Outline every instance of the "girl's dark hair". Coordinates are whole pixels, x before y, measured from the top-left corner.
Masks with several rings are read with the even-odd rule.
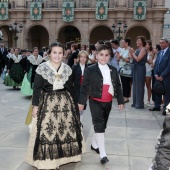
[[[64,54],[64,46],[59,42],[56,42],[52,43],[49,47],[48,54],[51,54],[52,48],[55,47],[61,47],[63,50],[63,56]]]
[[[126,39],[122,39],[127,43],[128,43],[128,46],[130,46],[131,40],[130,38],[124,38]]]
[[[146,43],[148,43],[150,47],[149,50],[149,51],[153,51],[152,42],[151,40],[147,40]]]
[[[143,46],[147,45],[146,44],[146,40],[144,36],[139,36],[135,39],[139,40],[137,39],[141,39]]]
[[[89,54],[91,54],[93,53],[91,52],[96,50],[96,48],[94,44],[90,44],[89,47]]]
[[[159,44],[156,44],[156,48],[159,52],[161,49],[161,48]]]
[[[101,44],[97,46],[96,49],[97,54],[98,53],[103,50],[108,50],[110,54],[110,49],[107,45],[103,44]]]
[[[107,48],[109,48],[111,57],[114,57],[114,55],[111,43],[110,41],[105,41],[105,45],[109,47]]]

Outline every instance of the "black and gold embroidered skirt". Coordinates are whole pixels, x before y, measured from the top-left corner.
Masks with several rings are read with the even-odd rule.
[[[72,98],[69,92],[65,90],[55,91],[49,93],[43,92],[40,98],[39,106],[37,116],[38,117],[34,119],[32,131],[30,137],[27,154],[26,158],[26,162],[39,169],[55,169],[61,165],[71,162],[76,162],[81,161],[81,154],[85,152],[85,148],[84,140],[82,135],[81,124],[79,118],[79,114],[76,108]]]

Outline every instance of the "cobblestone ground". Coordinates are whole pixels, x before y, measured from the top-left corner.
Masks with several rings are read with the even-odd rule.
[[[89,107],[87,109],[84,113],[83,122],[83,132],[85,137],[87,148],[87,153],[82,156],[82,162],[77,163],[73,163],[61,166],[59,170],[146,170],[148,169],[155,154],[156,139],[161,130],[162,125],[164,118],[161,114],[161,112],[149,112],[147,106],[145,109],[139,110],[130,107],[131,103],[126,104],[125,109],[121,112],[118,110],[116,101],[114,100],[113,104],[112,109],[108,123],[108,127],[105,134],[106,152],[110,161],[104,166],[100,164],[99,160],[99,156],[95,152],[90,150],[90,148],[93,132],[93,128],[91,122],[91,117]],[[24,124],[30,102],[30,98],[22,96],[21,92],[13,89],[9,87],[5,87],[2,81],[0,81],[0,163],[0,170],[34,170],[36,169],[23,162],[26,151],[28,139],[29,138],[28,127]]]

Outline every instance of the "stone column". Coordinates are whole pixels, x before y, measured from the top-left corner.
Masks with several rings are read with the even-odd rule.
[[[89,35],[90,37],[89,30],[89,20],[87,19],[82,19],[81,23],[82,21],[81,31],[80,29],[81,33],[81,44],[85,44],[88,45],[89,43],[89,37],[90,39]]]
[[[160,38],[162,38],[163,34],[163,27],[164,13],[162,13],[158,11],[154,13],[153,25],[152,29],[153,28],[152,30],[153,34],[153,44],[155,44],[159,43]]]
[[[57,20],[53,19],[52,18],[49,22],[49,31],[48,29],[49,37],[49,45],[54,42],[56,41],[57,37],[56,30]]]

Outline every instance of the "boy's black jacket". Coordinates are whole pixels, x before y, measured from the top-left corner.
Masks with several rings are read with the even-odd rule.
[[[96,63],[86,68],[84,75],[84,77],[80,91],[79,104],[85,105],[87,98],[88,94],[90,97],[97,98],[101,98],[102,92],[103,81],[103,77],[98,65],[98,63]],[[120,80],[118,75],[117,70],[116,68],[108,64],[109,70],[110,68],[111,80],[113,85],[114,91],[114,95],[117,99],[118,103],[118,105],[123,104],[124,104],[124,101],[121,87]]]

